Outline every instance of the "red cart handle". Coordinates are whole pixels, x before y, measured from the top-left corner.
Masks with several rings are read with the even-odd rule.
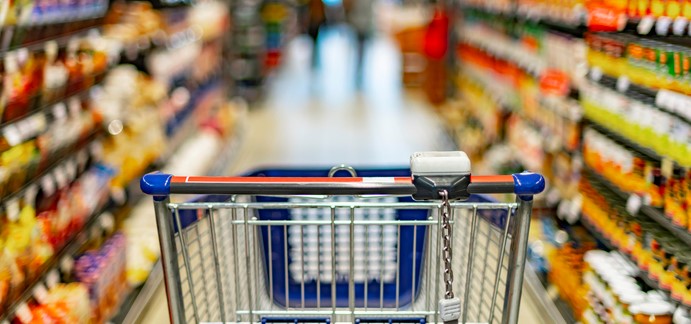
[[[140,182],[140,187],[144,193],[155,196],[166,196],[170,194],[237,194],[260,195],[348,195],[387,194],[394,195],[410,195],[414,196],[419,193],[414,181],[415,177],[345,177],[341,178],[327,177],[224,177],[178,176],[156,172],[145,175]],[[545,179],[539,174],[526,172],[512,175],[494,176],[469,176],[469,181],[465,189],[468,194],[514,193],[526,200],[531,200],[533,195],[541,193],[545,186]]]

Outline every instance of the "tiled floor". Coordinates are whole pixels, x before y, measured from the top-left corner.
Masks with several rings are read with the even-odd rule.
[[[232,174],[241,173],[254,168],[269,166],[331,166],[342,163],[359,166],[407,166],[411,152],[429,150],[448,150],[453,148],[438,119],[420,96],[403,90],[400,84],[400,62],[395,45],[391,40],[381,37],[369,42],[365,65],[366,76],[361,91],[356,90],[355,82],[353,38],[346,29],[334,28],[323,34],[320,44],[322,56],[320,69],[312,71],[310,67],[311,45],[307,39],[298,39],[289,46],[284,64],[271,81],[265,101],[250,112],[242,146],[234,163],[228,172]],[[165,323],[167,316],[164,291],[160,288],[141,322],[146,323]],[[540,310],[524,297],[520,323],[539,323],[534,314]]]

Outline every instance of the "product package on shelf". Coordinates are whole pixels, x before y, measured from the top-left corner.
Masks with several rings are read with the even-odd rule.
[[[45,43],[43,47],[32,49],[24,48],[8,52],[2,58],[2,103],[0,117],[0,123],[5,124],[25,117],[35,112],[46,110],[51,106],[72,96],[79,95],[93,85],[101,81],[107,69],[117,60],[118,44],[95,34],[94,36],[72,38],[68,43],[61,46],[53,42]]]
[[[587,288],[583,284],[581,277],[584,268],[583,255],[588,251],[594,248],[594,242],[589,241],[587,242],[579,242],[580,244],[569,242],[550,251],[547,255],[549,267],[548,274],[548,279],[550,283],[557,287],[560,297],[564,299],[571,307],[575,317],[581,318],[580,314],[587,308],[584,298]]]
[[[132,289],[143,282],[158,258],[155,224],[149,214],[131,220],[127,217],[138,201],[130,185],[154,165],[160,167],[178,156],[171,156],[191,137],[203,151],[185,152],[208,168],[234,135],[234,114],[226,103],[226,88],[219,74],[224,35],[229,23],[227,6],[217,2],[205,2],[193,7],[183,3],[156,11],[160,4],[114,2],[111,12],[105,16],[110,2],[97,0],[77,3],[57,3],[37,0],[21,2],[4,1],[0,6],[0,49],[3,53],[0,63],[0,202],[0,320],[21,323],[104,323],[120,312],[120,305]],[[149,265],[140,266],[135,253],[143,254]],[[114,67],[120,61],[131,65]]]
[[[125,295],[127,284],[125,277],[125,238],[119,232],[111,235],[96,248],[87,249],[73,260],[71,258],[69,267],[61,265],[63,275],[72,278],[70,283],[60,283],[61,277],[57,269],[52,269],[46,281],[46,285],[39,283],[33,291],[34,301],[24,304],[17,309],[16,322],[21,323],[102,323],[107,321],[117,310]]]
[[[586,298],[589,307],[583,313],[584,320],[589,323],[605,322],[626,323],[672,323],[675,311],[675,307],[664,299],[658,292],[651,290],[646,291],[636,280],[637,269],[629,264],[621,255],[615,252],[609,253],[599,250],[587,251],[584,257],[585,268],[583,272],[584,283],[587,289]],[[682,323],[686,321],[677,318],[674,323]],[[688,313],[683,308],[679,312]]]
[[[27,190],[24,197],[13,198],[7,202],[2,233],[2,302],[6,308],[6,302],[15,300],[26,289],[28,284],[42,275],[48,262],[55,262],[54,256],[81,231],[83,227],[104,205],[108,197],[108,184],[111,174],[109,170],[95,166],[85,170],[86,164],[67,167],[62,171],[44,177],[39,186]],[[76,172],[84,172],[75,180],[71,180]],[[70,171],[69,167],[77,167]]]
[[[79,2],[68,2],[37,0],[29,1],[3,1],[0,8],[0,49],[5,50],[33,45],[59,37],[68,38],[75,34],[99,26],[103,17],[107,11],[109,2],[105,0],[95,0]]]
[[[249,100],[255,100],[259,98],[264,80],[265,74],[264,62],[266,46],[266,33],[261,15],[261,2],[257,1],[237,1],[232,3],[231,14],[232,12],[232,30],[231,45],[228,56],[229,56],[228,68],[231,76],[236,84],[236,90],[239,95]]]
[[[688,2],[680,0],[663,1],[659,0],[633,1],[608,1],[597,0],[585,2],[588,10],[588,29],[596,31],[604,31],[613,32],[625,30],[644,35],[658,35],[663,36],[672,35],[688,37],[689,33],[689,21],[691,17],[691,6]]]
[[[127,290],[127,285],[125,268],[126,262],[126,240],[123,234],[116,233],[103,243],[99,249],[86,252],[80,256],[76,258],[74,265],[74,276],[77,281],[87,287],[89,294],[93,321],[97,323],[103,322],[110,318],[117,310]]]
[[[691,5],[684,1],[520,1],[462,1],[462,18],[457,21],[459,74],[458,78],[459,100],[457,106],[443,112],[454,129],[461,129],[458,144],[463,148],[463,139],[479,139],[470,151],[481,150],[485,162],[474,165],[490,165],[497,169],[512,164],[520,169],[538,170],[548,178],[549,189],[536,208],[545,208],[545,227],[556,228],[564,237],[554,244],[546,230],[531,238],[539,270],[545,272],[548,284],[558,288],[560,297],[570,305],[576,318],[585,323],[688,323],[690,287],[686,253],[691,245],[691,177],[691,131],[690,44],[687,40]],[[599,247],[619,252],[616,257],[601,251],[592,253],[601,265],[588,264],[590,246],[579,245],[575,227],[596,239]],[[621,290],[610,280],[627,282],[627,289]],[[646,34],[675,34],[682,37],[651,37]],[[623,274],[601,274],[608,267]],[[664,298],[659,304],[649,296]],[[641,295],[636,306],[628,307]]]
[[[673,301],[688,307],[690,302],[689,279],[687,271],[687,244],[674,236],[670,235],[669,231],[647,217],[633,213],[629,202],[621,198],[606,187],[595,176],[591,175],[581,181],[581,189],[584,194],[582,209],[584,221],[591,226],[611,248],[616,249],[629,257],[634,265],[641,271],[640,276],[653,286],[658,287]]]
[[[23,323],[86,323],[91,320],[92,308],[90,307],[88,287],[77,283],[59,284],[46,291],[44,286],[37,295],[42,299],[41,303],[37,303],[24,307],[19,311],[18,320]]]
[[[549,177],[551,185],[555,187],[562,198],[571,198],[577,195],[577,186],[580,167],[580,146],[582,110],[578,101],[578,90],[584,81],[586,48],[583,39],[553,30],[543,24],[512,20],[491,10],[485,11],[472,6],[456,29],[460,42],[456,52],[460,68],[458,80],[460,102],[457,108],[444,111],[445,115],[455,118],[451,128],[461,130],[456,136],[460,139],[467,139],[466,134],[480,128],[481,139],[475,143],[465,140],[460,145],[465,150],[468,145],[471,152],[494,147],[498,142],[506,144],[512,157],[523,169],[538,170]]]
[[[548,22],[564,29],[575,29],[585,24],[587,17],[587,9],[586,4],[595,1],[581,0],[553,1],[537,0],[518,0],[514,1],[506,0],[462,0],[461,3],[464,9],[479,9],[494,13],[501,13],[505,15],[511,15],[523,19]]]
[[[159,106],[166,100],[165,87],[161,84],[142,74],[132,67],[122,66],[112,71],[104,82],[102,88],[96,94],[106,127],[110,136],[105,140],[103,152],[103,163],[117,170],[112,180],[112,187],[123,188],[146,171],[151,164],[158,159],[164,149],[166,140]]]
[[[632,83],[656,89],[668,89],[687,94],[691,94],[691,75],[689,68],[691,57],[691,52],[688,46],[680,45],[660,39],[652,39],[626,34],[596,33],[588,33],[585,38],[588,45],[588,64],[601,70],[605,74],[615,77],[626,76]]]
[[[265,45],[266,43],[264,66],[269,70],[273,70],[280,64],[284,48],[290,39],[289,33],[292,29],[289,23],[296,21],[290,17],[296,14],[288,2],[273,0],[269,0],[264,2],[261,15],[265,25],[266,38]]]

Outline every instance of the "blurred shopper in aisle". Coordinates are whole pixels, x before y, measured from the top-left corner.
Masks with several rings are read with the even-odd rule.
[[[326,20],[325,6],[322,0],[308,0],[307,9],[308,9],[306,27],[307,34],[311,38],[313,46],[312,55],[312,67],[315,68],[318,62],[318,49],[317,42],[319,33],[319,29],[325,24]]]
[[[370,39],[374,29],[374,17],[373,6],[376,0],[344,0],[344,5],[347,20],[354,30],[356,35],[356,84],[358,89],[362,88],[364,69],[365,46],[368,40]]]

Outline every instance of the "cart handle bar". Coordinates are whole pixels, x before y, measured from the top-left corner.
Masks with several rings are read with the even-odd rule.
[[[384,194],[393,195],[415,195],[418,190],[414,184],[413,177],[234,177],[176,176],[158,172],[145,174],[140,181],[140,186],[143,192],[153,196],[164,197],[170,194],[223,194],[272,195],[378,195]],[[467,194],[486,194],[515,193],[524,200],[532,200],[532,196],[541,193],[545,187],[545,181],[543,176],[536,173],[525,172],[511,175],[487,176],[471,176],[467,188]]]

